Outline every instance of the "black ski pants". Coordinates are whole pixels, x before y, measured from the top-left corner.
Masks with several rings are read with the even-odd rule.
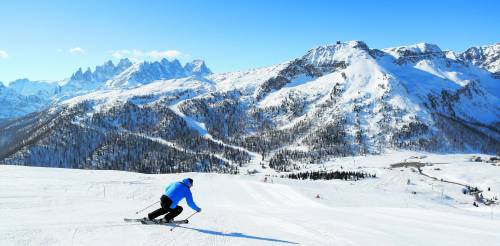
[[[161,202],[161,208],[158,209],[148,214],[148,218],[152,220],[161,215],[166,214],[164,218],[168,221],[173,219],[180,214],[183,210],[184,209],[180,206],[176,206],[174,209],[170,208],[171,204],[172,206],[172,201],[168,196],[162,195],[160,200]]]

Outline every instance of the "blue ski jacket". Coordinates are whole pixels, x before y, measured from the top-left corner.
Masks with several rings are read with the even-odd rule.
[[[170,208],[175,208],[182,199],[186,198],[186,201],[189,206],[190,207],[194,210],[198,212],[202,211],[201,210],[195,203],[193,200],[191,191],[190,191],[189,187],[191,184],[189,180],[185,179],[180,182],[175,182],[170,184],[165,188],[164,195],[168,196],[172,201]]]

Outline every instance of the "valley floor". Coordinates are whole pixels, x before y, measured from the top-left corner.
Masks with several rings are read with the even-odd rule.
[[[485,163],[468,162],[471,155],[431,155],[407,152],[396,152],[381,156],[351,157],[333,160],[320,167],[316,166],[304,167],[312,169],[323,168],[330,169],[359,170],[377,174],[377,178],[355,181],[315,181],[293,180],[272,177],[263,183],[263,172],[256,175],[231,175],[196,173],[152,175],[115,171],[101,171],[9,166],[0,166],[0,245],[238,245],[474,245],[500,245],[500,208],[482,205],[477,208],[471,205],[474,197],[462,194],[460,185],[444,183],[422,176],[412,167],[390,168],[391,164],[413,160],[410,156],[419,156],[418,161],[435,164],[422,167],[422,171],[437,177],[490,189],[484,196],[500,195],[500,167]],[[123,218],[144,217],[145,213],[136,215],[136,211],[158,200],[165,184],[185,177],[192,177],[194,181],[193,193],[195,201],[204,210],[190,219],[190,223],[170,231],[170,226],[160,225],[144,225],[124,222]],[[184,211],[180,218],[186,218],[193,211],[183,202]]]

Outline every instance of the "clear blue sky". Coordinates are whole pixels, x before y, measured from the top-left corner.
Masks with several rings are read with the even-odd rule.
[[[371,48],[382,48],[416,43],[425,41],[438,44],[441,48],[461,51],[471,46],[500,42],[500,1],[365,1],[294,1],[290,0],[208,1],[123,1],[106,0],[94,1],[17,1],[2,1],[0,9],[0,80],[5,82],[24,77],[32,79],[61,79],[69,76],[79,67],[95,66],[107,60],[122,56],[132,56],[138,59],[154,59],[162,56],[177,57],[183,62],[196,58],[204,59],[214,72],[231,71],[266,66],[300,56],[314,46],[331,43],[337,40],[364,40]]]

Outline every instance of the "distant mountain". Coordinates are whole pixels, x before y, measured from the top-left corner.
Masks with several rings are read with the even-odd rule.
[[[9,87],[5,87],[1,82],[0,84],[0,119],[5,119],[19,117],[33,112],[40,111],[44,109],[49,106],[50,102],[49,100],[45,100],[44,97],[38,96],[44,92],[39,92],[35,95],[30,93],[27,88],[21,91],[25,93],[24,95]]]
[[[129,59],[125,58],[120,60],[116,67],[111,60],[95,68],[93,73],[89,67],[84,73],[81,68],[71,76],[70,81],[76,81],[99,82],[104,82],[119,74],[124,71],[128,68],[133,64]]]
[[[436,152],[465,152],[500,153],[500,80],[497,76],[498,66],[498,49],[487,46],[468,50],[461,54],[450,51],[442,51],[437,45],[426,43],[383,49],[371,49],[363,41],[350,41],[316,47],[308,51],[303,56],[273,66],[245,71],[216,74],[212,74],[202,61],[194,61],[182,67],[178,61],[141,62],[133,64],[104,83],[100,80],[92,91],[75,95],[59,102],[48,110],[26,116],[15,121],[0,124],[0,161],[11,164],[116,169],[146,172],[202,171],[235,172],[242,166],[269,167],[281,171],[294,170],[307,163],[319,163],[334,157],[341,156],[382,153],[390,149],[401,149]],[[96,77],[90,73],[83,77],[90,79]]]
[[[187,63],[183,67],[177,59],[171,62],[166,59],[160,61],[148,62],[141,62],[132,63],[129,59],[123,58],[115,65],[111,60],[101,65],[96,66],[94,70],[88,68],[84,71],[80,68],[67,79],[59,81],[33,81],[26,79],[20,79],[9,83],[9,95],[0,96],[0,100],[9,101],[24,101],[22,105],[18,103],[14,105],[6,105],[0,109],[0,118],[17,117],[43,109],[51,104],[67,100],[76,96],[82,95],[103,89],[120,88],[127,88],[146,84],[156,80],[160,80],[186,77],[191,76],[204,76],[212,73],[203,60],[197,60]],[[29,100],[10,100],[15,97],[20,98],[29,97]]]
[[[166,59],[159,60],[161,61],[147,62],[145,61],[134,64],[117,76],[106,82],[107,86],[112,87],[127,87],[141,85],[157,80],[163,80],[181,78],[191,76],[202,76],[210,74],[212,72],[206,66],[204,61],[198,60],[188,63],[183,67],[177,59],[175,59],[171,62]]]
[[[99,89],[103,89],[105,85],[105,82],[120,74],[132,66],[133,64],[129,59],[125,58],[120,60],[116,66],[112,61],[108,61],[102,65],[96,67],[93,72],[89,67],[83,72],[82,68],[78,69],[62,87],[61,89],[62,93],[65,97],[63,98],[73,97],[71,96],[87,93]]]
[[[212,74],[211,70],[207,67],[204,61],[197,59],[199,60],[194,60],[185,64],[184,69],[187,72],[185,73],[192,74],[198,76],[203,76],[207,75]]]
[[[28,79],[19,79],[9,83],[9,88],[24,96],[38,96],[47,98],[52,96],[58,93],[59,86],[56,81],[32,81]]]
[[[478,66],[487,70],[494,74],[498,78],[500,78],[500,43],[497,43],[493,45],[482,46],[476,47],[472,47],[468,49],[463,53],[459,55],[463,60],[467,61],[476,66]]]

